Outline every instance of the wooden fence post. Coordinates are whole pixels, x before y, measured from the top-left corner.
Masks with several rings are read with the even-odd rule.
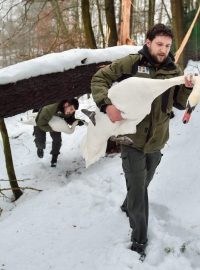
[[[11,151],[8,134],[6,126],[3,118],[0,118],[0,131],[2,136],[3,142],[4,151],[5,159],[6,164],[7,172],[9,179],[10,185],[15,198],[16,201],[23,193],[20,189],[17,181],[14,169],[13,161]]]

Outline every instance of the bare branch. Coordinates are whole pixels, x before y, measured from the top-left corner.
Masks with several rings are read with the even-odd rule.
[[[162,0],[162,5],[163,5],[167,16],[170,23],[171,25],[172,21],[168,11],[164,0]]]
[[[26,190],[27,189],[36,191],[40,192],[44,190],[37,189],[32,187],[20,187],[18,188],[11,188],[13,189],[9,188],[6,188],[0,189],[0,193],[4,193],[2,191],[16,190],[20,190],[18,189],[22,190]]]
[[[15,179],[7,180],[9,179],[0,179],[0,181],[6,181],[4,182],[10,181],[8,182],[12,181],[16,181]],[[27,181],[32,179],[28,178],[26,179],[19,179],[21,180],[18,179],[17,181],[22,181],[22,182]]]

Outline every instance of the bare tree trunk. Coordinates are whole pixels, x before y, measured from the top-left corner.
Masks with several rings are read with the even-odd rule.
[[[89,12],[90,7],[89,0],[81,0],[82,16],[83,22],[86,38],[87,43],[89,47],[90,48],[95,49],[97,48],[95,39],[94,34],[92,27],[91,21],[90,10]]]
[[[133,32],[133,18],[134,20],[133,15],[133,10],[134,12],[133,6],[134,0],[131,1],[130,17],[130,36],[132,36]]]
[[[121,5],[121,17],[120,28],[120,32],[119,43],[120,45],[127,44],[127,40],[130,40],[130,21],[131,5],[131,1],[129,0],[122,0]]]
[[[161,2],[160,7],[159,15],[158,19],[158,23],[161,23],[162,22],[163,14],[164,7],[163,2]]]
[[[149,0],[149,4],[148,19],[148,27],[149,29],[153,27],[154,23],[155,6],[155,0]]]
[[[184,20],[184,16],[183,1],[181,0],[175,0],[177,1],[171,0],[171,4],[172,20],[173,30],[175,38],[175,42],[176,52],[181,44],[183,38]],[[182,55],[179,60],[180,65],[183,67],[184,62],[183,59],[183,55]]]
[[[66,38],[67,40],[68,31],[65,23],[64,22],[61,10],[59,4],[57,0],[50,0],[50,2],[52,6],[54,14],[55,17],[58,25],[58,29],[59,28],[61,29],[61,33],[62,33],[64,41]]]
[[[175,36],[176,41],[176,49],[178,49],[181,43],[183,36],[183,20],[184,12],[183,7],[182,0],[179,0],[175,1],[171,0],[171,4],[172,20],[173,31]]]
[[[108,45],[109,47],[118,45],[117,44],[118,38],[116,24],[115,15],[114,0],[105,0],[105,7],[106,19],[108,27]]]
[[[15,173],[14,168],[11,151],[8,135],[5,123],[3,118],[0,118],[0,131],[2,136],[4,149],[5,158],[7,171],[10,183],[11,188],[14,195],[16,201],[22,194],[23,194],[19,187],[17,182]]]
[[[96,0],[97,7],[98,11],[99,22],[99,26],[103,42],[103,48],[105,48],[105,38],[103,30],[103,26],[101,18],[101,11],[99,3],[99,0]]]

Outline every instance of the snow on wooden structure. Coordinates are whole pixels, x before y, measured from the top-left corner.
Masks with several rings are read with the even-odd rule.
[[[118,46],[101,49],[74,49],[59,53],[54,53],[16,64],[0,70],[0,118],[9,117],[36,108],[40,108],[45,105],[59,101],[68,98],[77,97],[90,92],[90,84],[92,76],[96,73],[99,68],[110,63],[114,60],[118,59],[131,53],[136,53],[140,47],[124,45],[125,46]]]

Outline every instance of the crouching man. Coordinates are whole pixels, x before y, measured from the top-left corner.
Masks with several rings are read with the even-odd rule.
[[[37,150],[37,154],[39,158],[43,158],[44,154],[44,150],[46,147],[46,132],[49,132],[52,139],[52,149],[50,153],[52,156],[51,163],[51,167],[56,167],[58,155],[60,154],[60,150],[62,143],[61,132],[55,131],[52,128],[49,123],[51,119],[55,116],[65,120],[66,123],[71,126],[76,121],[78,125],[83,125],[83,123],[80,119],[78,122],[75,118],[75,112],[79,107],[79,103],[77,99],[74,98],[70,100],[64,100],[59,103],[56,103],[45,106],[39,110],[38,114],[36,118],[36,125],[34,128],[34,132],[35,140],[34,140]]]

